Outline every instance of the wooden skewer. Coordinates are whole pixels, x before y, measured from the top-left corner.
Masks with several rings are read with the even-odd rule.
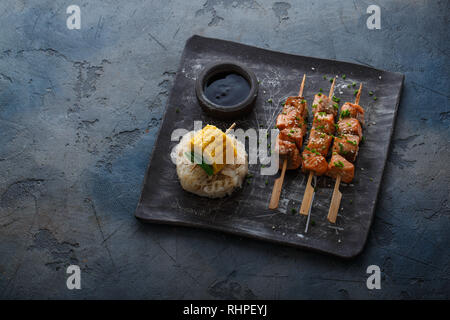
[[[331,202],[327,218],[329,222],[334,223],[335,223],[337,218],[338,212],[340,206],[342,195],[342,194],[339,190],[339,188],[341,180],[341,175],[337,175]],[[355,104],[359,104],[360,97],[362,90],[362,83],[361,83],[356,97],[355,100]]]
[[[308,215],[309,213],[314,193],[314,189],[311,184],[314,173],[310,171],[307,182],[305,191],[304,193],[302,202],[300,210],[300,214],[304,215]]]
[[[311,184],[312,178],[314,176],[314,172],[310,171],[309,174],[308,179],[303,197],[303,198],[300,210],[300,214],[304,215],[308,215],[310,211],[312,201],[314,192],[314,189]],[[336,77],[334,77],[329,93],[329,99],[332,99],[332,96],[334,92],[335,83]]]
[[[234,123],[226,130],[225,134],[228,134],[230,130],[231,131],[236,125],[236,123]]]
[[[275,180],[271,197],[269,204],[269,209],[274,209],[278,208],[279,200],[283,183],[286,170],[287,166],[287,159],[285,158],[284,160],[280,177]],[[300,97],[302,97],[306,78],[306,74],[304,74],[298,95]]]

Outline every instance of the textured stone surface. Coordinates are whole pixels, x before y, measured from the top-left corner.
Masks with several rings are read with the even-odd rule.
[[[405,3],[401,1],[378,1],[382,11],[382,30],[367,30],[366,25],[366,8],[371,3],[322,1],[312,3],[239,0],[233,1],[208,0],[155,2],[143,1],[81,1],[82,30],[67,30],[65,9],[71,2],[6,0],[0,3],[0,223],[0,298],[396,298],[449,298],[450,276],[448,247],[450,243],[449,174],[449,68],[448,1]],[[276,245],[200,230],[141,224],[133,216],[147,164],[184,43],[193,34],[222,38],[285,52],[355,62],[406,74],[406,78],[390,155],[373,225],[365,251],[354,260],[348,261]],[[82,269],[82,290],[67,291],[65,267],[77,263]],[[382,290],[369,291],[366,287],[366,268],[373,263],[382,268]]]

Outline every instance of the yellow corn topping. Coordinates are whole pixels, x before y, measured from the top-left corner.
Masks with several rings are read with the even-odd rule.
[[[212,165],[214,174],[218,173],[224,167],[226,163],[229,163],[230,159],[227,162],[226,156],[227,152],[233,154],[232,160],[237,154],[233,140],[230,138],[222,131],[216,127],[211,125],[207,125],[202,130],[195,134],[191,141],[191,148],[197,155],[203,154],[203,161],[208,164]]]

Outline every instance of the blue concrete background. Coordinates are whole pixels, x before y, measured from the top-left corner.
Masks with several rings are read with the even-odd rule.
[[[121,1],[50,1],[2,0],[0,4],[0,297],[5,299],[26,298],[166,298],[355,299],[450,298],[450,226],[449,121],[449,1],[302,1],[276,2],[267,0]],[[133,217],[147,164],[185,41],[194,34],[220,38],[289,53],[354,62],[405,74],[406,78],[395,131],[373,226],[364,252],[354,260],[346,261],[314,253],[214,232],[167,226],[143,225]],[[66,266],[77,263],[82,269],[82,291],[66,289]],[[75,3],[81,7],[81,30],[68,30],[66,26],[66,7]],[[366,268],[374,263],[382,269],[382,290],[368,290]],[[381,6],[381,30],[368,30],[366,9],[371,3]]]

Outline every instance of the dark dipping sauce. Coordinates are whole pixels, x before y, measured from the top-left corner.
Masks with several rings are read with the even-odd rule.
[[[204,88],[205,95],[209,100],[215,104],[226,107],[229,106],[233,106],[245,100],[248,96],[250,92],[250,85],[246,79],[242,76],[236,73],[220,73],[215,75],[209,79]]]

